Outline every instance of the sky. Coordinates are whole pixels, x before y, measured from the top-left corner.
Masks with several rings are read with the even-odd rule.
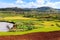
[[[34,8],[46,6],[49,7],[60,9],[60,0],[0,0],[0,8],[13,7],[26,8]]]

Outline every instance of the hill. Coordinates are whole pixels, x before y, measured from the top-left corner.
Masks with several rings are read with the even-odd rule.
[[[60,11],[60,9],[56,9],[49,7],[44,7],[32,8],[20,8],[16,7],[12,7],[10,8],[0,8],[0,11],[17,11],[15,12],[24,11],[35,11],[46,12],[56,12]]]

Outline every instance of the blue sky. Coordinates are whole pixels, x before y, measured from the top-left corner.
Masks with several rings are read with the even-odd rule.
[[[52,2],[59,2],[60,0],[49,0]]]
[[[39,7],[46,6],[54,8],[56,8],[60,9],[60,0],[0,0],[0,8],[10,7],[14,7],[27,8],[35,8]]]
[[[0,0],[0,2],[4,2],[2,3],[6,2],[4,3],[9,3],[13,2],[14,4],[14,1],[17,1],[15,0]]]

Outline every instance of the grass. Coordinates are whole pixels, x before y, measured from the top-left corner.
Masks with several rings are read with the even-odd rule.
[[[60,30],[60,27],[56,26],[56,23],[60,24],[60,22],[50,21],[36,21],[39,19],[33,18],[28,18],[16,16],[12,17],[5,17],[0,19],[1,20],[14,21],[16,23],[21,22],[19,23],[23,22],[27,23],[25,22],[33,22],[35,27],[40,27],[38,29],[28,30],[30,31],[18,32],[0,32],[0,36],[13,35],[22,35],[30,33],[39,32],[47,32]]]
[[[22,32],[0,32],[0,36],[4,36],[11,35],[22,35],[30,33],[39,32],[45,32],[56,31],[60,30],[60,28],[56,27],[51,27],[53,28],[41,28],[28,31]]]

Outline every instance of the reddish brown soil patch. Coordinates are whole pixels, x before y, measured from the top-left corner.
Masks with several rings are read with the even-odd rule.
[[[60,31],[56,31],[54,32],[46,32],[48,33],[44,32],[34,33],[23,35],[10,36],[0,36],[0,40],[60,40]]]

